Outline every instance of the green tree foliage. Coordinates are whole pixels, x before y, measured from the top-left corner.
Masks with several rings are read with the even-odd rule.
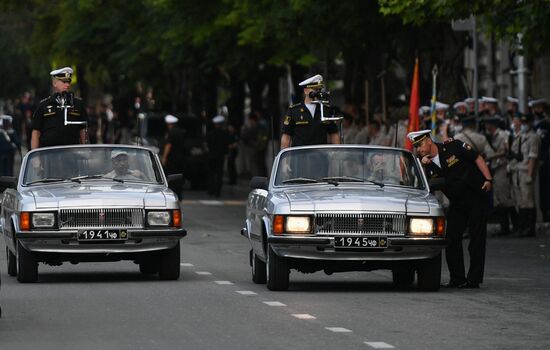
[[[391,15],[400,15],[405,23],[412,23],[416,25],[424,25],[429,22],[439,22],[465,18],[473,15],[479,18],[483,29],[490,33],[495,33],[498,37],[507,39],[514,42],[519,34],[523,34],[523,46],[528,54],[535,56],[548,51],[548,43],[550,39],[550,0],[477,0],[473,1],[451,0],[380,0],[382,14]]]

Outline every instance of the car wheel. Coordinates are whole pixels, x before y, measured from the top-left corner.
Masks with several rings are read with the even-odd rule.
[[[13,277],[17,276],[17,266],[16,257],[6,246],[7,265],[7,269],[8,275]]]
[[[265,284],[267,280],[267,278],[266,263],[261,260],[260,260],[256,254],[252,252],[252,257],[251,261],[252,269],[252,279],[254,283],[259,284]]]
[[[29,283],[36,282],[38,278],[38,264],[35,257],[33,253],[27,250],[22,246],[20,242],[17,242],[17,252],[16,256],[17,266],[17,280],[22,283]]]
[[[414,281],[415,277],[415,270],[413,269],[393,269],[392,272],[393,281],[396,286],[400,288],[406,288],[410,286]]]
[[[180,245],[179,240],[176,246],[163,252],[160,258],[159,271],[159,280],[178,280],[180,273]]]
[[[419,264],[418,269],[418,289],[425,291],[435,291],[439,290],[440,286],[441,276],[441,254],[438,254],[436,257],[423,261]]]
[[[267,247],[268,252],[267,255],[267,287],[269,290],[278,291],[288,290],[289,286],[289,275],[290,271],[289,269],[287,260],[285,258],[277,256],[269,244]]]

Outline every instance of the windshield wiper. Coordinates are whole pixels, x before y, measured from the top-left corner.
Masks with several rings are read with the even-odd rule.
[[[103,175],[98,174],[96,175],[86,175],[74,177],[70,178],[71,181],[81,182],[81,180],[94,179],[107,179],[112,180],[118,182],[124,183],[124,180],[122,179],[112,177],[108,177]]]
[[[42,178],[44,179],[38,179],[24,184],[26,185],[30,185],[38,183],[45,183],[62,182],[70,179],[56,178]]]
[[[349,182],[364,182],[365,180],[361,178],[349,176],[335,176],[331,177],[326,177],[321,179],[322,181],[326,181]]]
[[[299,177],[295,178],[289,179],[282,181],[283,184],[296,183],[316,183],[319,181],[314,179],[305,177]]]
[[[385,185],[384,183],[371,180],[369,180],[357,177],[349,176],[335,176],[333,177],[326,177],[321,179],[330,183],[333,183],[329,181],[340,182],[366,182],[374,184],[380,186],[382,189]]]

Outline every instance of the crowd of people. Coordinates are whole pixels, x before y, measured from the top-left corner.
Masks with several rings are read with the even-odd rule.
[[[435,126],[432,128],[431,108],[425,105],[419,109],[420,129],[435,129],[433,140],[442,143],[454,138],[472,146],[484,159],[491,171],[493,179],[491,206],[501,226],[500,234],[506,235],[515,230],[523,235],[534,235],[537,213],[541,212],[543,221],[550,221],[550,119],[546,113],[547,104],[544,99],[531,99],[528,104],[529,110],[525,113],[518,112],[518,99],[511,97],[506,98],[503,110],[496,98],[482,97],[478,102],[478,115],[474,114],[476,100],[469,98],[450,105],[438,101],[435,105]],[[167,172],[183,172],[183,152],[204,154],[210,165],[215,163],[221,165],[208,168],[213,175],[207,180],[210,195],[219,197],[225,170],[229,184],[235,184],[239,176],[249,178],[253,175],[266,176],[269,171],[270,150],[272,133],[270,122],[258,111],[252,111],[248,115],[243,126],[238,128],[221,115],[210,117],[201,115],[198,149],[182,150],[188,146],[183,140],[189,137],[189,131],[178,128],[178,117],[167,116],[165,134],[158,151]],[[322,77],[317,75],[299,84],[304,88],[304,102],[291,106],[281,122],[281,148],[311,143],[314,136],[320,142],[375,145],[404,147],[408,125],[408,113],[401,113],[394,123],[389,124],[380,112],[368,118],[356,109],[345,109],[338,129],[335,122],[317,124],[319,111],[312,109],[309,93],[323,85]],[[47,115],[56,112],[50,109],[40,110],[41,104],[28,91],[15,101],[5,100],[1,107],[3,115],[0,119],[0,175],[13,175],[15,157],[32,148],[33,132],[44,126],[36,123],[37,109],[48,121]],[[132,133],[148,133],[145,127],[130,132],[129,126],[122,123],[108,98],[93,106],[89,105],[82,112],[75,107],[69,112],[74,116],[82,114],[87,121],[86,138],[89,143],[130,143]],[[59,93],[69,89],[72,73],[68,67],[52,72],[52,86]],[[128,116],[137,126],[145,105],[155,103],[151,92],[136,98]],[[42,103],[48,108],[58,102],[44,99]],[[446,197],[440,196],[441,201],[448,203]],[[42,147],[47,139],[42,135]],[[167,151],[167,145],[174,148]],[[75,98],[75,104],[81,99]]]

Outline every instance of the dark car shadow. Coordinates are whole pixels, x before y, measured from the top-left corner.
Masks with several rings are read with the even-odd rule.
[[[197,279],[193,274],[181,272],[179,279],[174,281],[160,281],[157,275],[153,274],[143,274],[138,271],[134,272],[129,271],[103,272],[84,271],[82,272],[52,272],[40,273],[37,282],[39,284],[60,284],[69,283],[73,284],[78,283],[116,283],[139,282],[150,282],[173,283],[186,281],[187,282]]]
[[[412,286],[404,288],[396,286],[391,282],[367,281],[348,281],[328,282],[324,281],[292,282],[291,280],[289,291],[316,293],[314,292],[322,293],[329,292],[334,293],[343,292],[341,293],[358,292],[414,292],[418,290],[414,284]]]

